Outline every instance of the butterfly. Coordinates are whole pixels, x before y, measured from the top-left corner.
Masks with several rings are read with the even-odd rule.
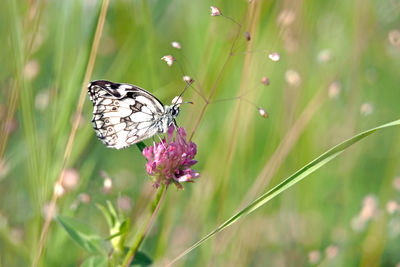
[[[119,149],[124,148],[149,138],[157,134],[166,133],[171,124],[177,125],[175,119],[179,113],[179,98],[170,105],[164,105],[157,98],[147,91],[137,86],[124,83],[116,83],[104,80],[96,80],[88,84],[88,93],[93,105],[93,111],[92,124],[97,136],[107,147]]]

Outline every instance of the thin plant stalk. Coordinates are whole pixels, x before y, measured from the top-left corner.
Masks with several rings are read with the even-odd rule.
[[[143,241],[151,227],[152,224],[156,216],[165,197],[168,187],[168,185],[162,184],[158,194],[157,195],[152,206],[151,213],[151,214],[144,225],[144,226],[137,236],[133,244],[126,255],[122,264],[122,266],[129,266],[133,259],[136,253]]]
[[[108,10],[109,0],[103,0],[102,6],[97,24],[95,35],[92,45],[91,51],[83,82],[82,88],[79,97],[78,104],[76,110],[76,114],[81,114],[82,112],[86,94],[86,87],[89,82],[93,70],[100,41],[101,36],[102,34],[106,16]],[[52,218],[54,215],[56,203],[58,198],[57,194],[53,193],[49,208],[41,232],[39,243],[39,248],[35,257],[33,264],[33,266],[37,266],[45,243],[47,235],[51,222]],[[64,154],[62,166],[60,174],[56,183],[61,185],[64,177],[64,169],[69,158],[72,150],[72,146],[74,142],[76,133],[80,122],[80,116],[76,116],[76,118],[73,123]]]
[[[213,85],[210,93],[204,104],[196,121],[193,129],[189,138],[189,142],[191,141],[198,127],[200,122],[204,115],[206,109],[211,102],[211,100],[213,96],[225,70],[230,60],[234,54],[234,49],[236,45],[240,35],[243,25],[244,22],[246,18],[248,9],[248,5],[247,5],[243,16],[241,21],[238,25],[238,27],[237,32],[232,44],[228,55],[220,71],[216,80]]]
[[[228,178],[230,174],[232,162],[234,157],[234,149],[238,140],[239,118],[241,114],[240,109],[241,101],[244,101],[254,105],[251,101],[245,99],[240,97],[245,94],[244,90],[246,89],[246,79],[251,73],[250,69],[251,61],[250,56],[246,55],[244,61],[242,70],[242,74],[241,83],[237,95],[238,100],[236,103],[232,116],[229,117],[232,119],[233,123],[230,133],[228,149],[226,155],[225,161],[226,163],[222,177],[221,186],[221,191],[219,199],[217,218],[219,218],[223,213],[224,201],[226,197],[228,185]],[[251,26],[248,26],[252,36],[253,35],[260,15],[257,9],[256,3],[253,3],[249,11],[249,15],[250,13],[248,24]],[[248,50],[251,50],[253,42],[248,42]]]

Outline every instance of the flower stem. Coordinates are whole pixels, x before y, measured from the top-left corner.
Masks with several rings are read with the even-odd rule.
[[[161,187],[152,205],[150,210],[151,214],[137,236],[136,237],[132,246],[129,250],[124,259],[122,266],[129,266],[135,255],[137,251],[144,239],[150,229],[156,215],[165,197],[168,186],[169,185],[161,184]]]

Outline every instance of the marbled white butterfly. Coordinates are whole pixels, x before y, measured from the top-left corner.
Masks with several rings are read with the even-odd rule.
[[[180,102],[176,101],[171,105],[163,105],[155,96],[143,89],[131,84],[122,84],[104,80],[92,81],[88,86],[88,93],[94,107],[93,111],[92,124],[98,138],[108,147],[119,149],[124,148],[153,136],[159,133],[166,133],[171,124],[176,124],[175,119],[179,113],[179,106]]]

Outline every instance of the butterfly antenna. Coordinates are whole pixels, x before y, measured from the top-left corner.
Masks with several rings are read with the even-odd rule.
[[[193,81],[188,81],[184,89],[181,93],[176,99],[173,104],[173,105],[177,105],[179,100],[180,100],[183,95],[188,88],[192,85]],[[183,102],[185,103],[189,103],[193,104],[193,102]],[[181,103],[180,103],[178,104],[183,104]]]
[[[185,144],[186,145],[188,145],[186,142],[185,138],[182,136],[178,130],[179,127],[178,127],[176,122],[175,119],[173,124],[175,128],[176,134],[179,135]]]

